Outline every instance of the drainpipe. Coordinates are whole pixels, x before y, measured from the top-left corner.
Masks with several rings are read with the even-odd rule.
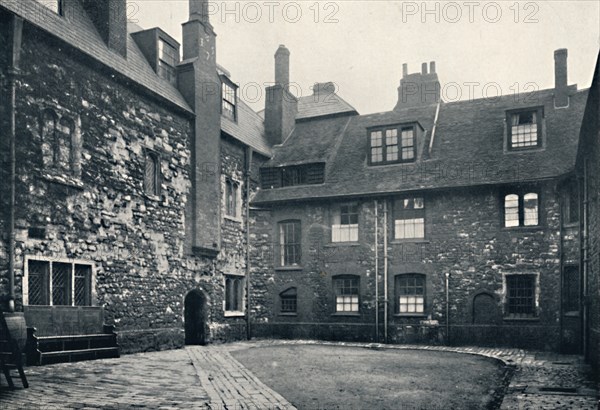
[[[565,221],[564,217],[565,201],[566,201],[563,190],[557,186],[555,189],[557,191],[559,199],[559,239],[559,268],[560,272],[559,283],[559,298],[558,296],[559,304],[559,348],[561,352],[564,351],[564,324],[563,300],[564,278],[564,225]],[[581,243],[581,236],[579,236],[580,240]]]
[[[589,259],[589,231],[588,220],[589,216],[588,179],[588,159],[584,158],[584,170],[583,174],[584,178],[583,183],[583,259],[583,314],[582,327],[583,349],[584,357],[588,357],[588,321],[588,281]]]
[[[250,202],[251,188],[250,184],[251,180],[251,167],[253,151],[251,147],[247,147],[246,154],[246,161],[244,173],[245,173],[246,197],[245,209],[246,215],[246,327],[247,339],[251,340],[251,330],[250,313],[251,303],[250,264],[250,217],[249,213],[250,209],[249,202]]]
[[[450,343],[449,322],[449,281],[450,273],[446,271],[445,276],[445,285],[446,307],[446,318],[445,322],[446,332],[446,344],[449,345]]]
[[[388,251],[387,247],[388,236],[387,229],[388,221],[388,217],[387,200],[384,200],[384,220],[383,231],[384,239],[383,237],[384,255],[384,342],[388,344],[388,302],[389,304],[388,295]]]
[[[9,262],[9,291],[8,312],[15,312],[15,219],[16,187],[16,120],[15,115],[17,78],[20,73],[19,67],[22,35],[23,19],[12,14],[10,21],[9,28],[9,33],[10,61],[7,74],[9,86],[8,99],[8,112],[9,166],[9,183],[10,187],[9,202],[8,240]]]
[[[378,276],[379,272],[378,249],[378,201],[376,200],[374,201],[375,211],[375,298],[376,302],[375,307],[375,341],[379,343],[379,303]]]

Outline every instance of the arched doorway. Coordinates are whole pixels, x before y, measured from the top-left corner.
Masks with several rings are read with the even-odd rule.
[[[480,292],[473,297],[473,324],[484,325],[490,325],[497,324],[500,318],[497,304],[493,294],[486,292]]]
[[[202,291],[198,290],[192,290],[186,295],[184,303],[185,341],[186,345],[201,345],[205,344],[206,304],[206,299]]]

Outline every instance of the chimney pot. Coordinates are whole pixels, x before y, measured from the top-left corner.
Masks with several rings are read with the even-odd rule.
[[[427,63],[422,63],[422,74],[427,74]]]
[[[435,61],[431,61],[430,64],[430,70],[429,70],[431,74],[437,73],[436,72],[436,65]]]
[[[275,54],[275,83],[284,87],[287,89],[289,84],[289,62],[290,52],[284,45],[280,45]]]
[[[402,66],[402,78],[406,77],[408,74],[408,68],[407,63],[404,63]]]

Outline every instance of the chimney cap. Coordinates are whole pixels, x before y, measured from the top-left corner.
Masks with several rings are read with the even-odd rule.
[[[285,45],[281,44],[278,48],[275,54],[284,53],[290,54],[290,52]]]
[[[565,57],[568,53],[568,49],[566,48],[562,48],[554,51],[554,55],[556,56],[563,55],[564,53]]]

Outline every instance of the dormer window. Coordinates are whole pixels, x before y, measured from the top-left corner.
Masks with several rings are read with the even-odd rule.
[[[526,109],[528,110],[511,111],[507,113],[508,131],[508,146],[510,150],[517,150],[534,148],[542,146],[542,129],[541,122],[543,113],[541,109]]]
[[[222,114],[231,120],[236,121],[236,88],[232,85],[226,81],[222,81]]]
[[[415,128],[412,126],[395,126],[369,130],[370,153],[369,160],[372,165],[412,162],[416,160],[416,147]]]
[[[157,72],[160,77],[170,82],[171,84],[176,85],[177,81],[176,72],[175,66],[176,67],[178,59],[177,53],[177,49],[169,44],[165,41],[163,39],[159,39],[158,44],[158,53],[159,55],[158,68]]]

